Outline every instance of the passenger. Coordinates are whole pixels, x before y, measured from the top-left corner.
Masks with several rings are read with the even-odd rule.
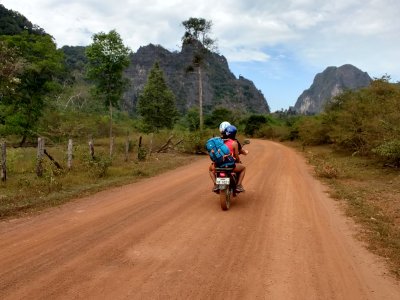
[[[238,173],[239,179],[238,177],[238,182],[236,187],[236,191],[239,192],[243,192],[245,191],[242,185],[242,182],[245,175],[245,170],[246,170],[245,166],[241,163],[239,155],[239,145],[237,140],[236,139],[237,128],[235,126],[231,125],[225,128],[225,135],[227,139],[226,138],[225,143],[231,151],[231,155],[235,158],[236,162],[234,170],[234,172]],[[248,152],[244,150],[246,155],[247,153]]]

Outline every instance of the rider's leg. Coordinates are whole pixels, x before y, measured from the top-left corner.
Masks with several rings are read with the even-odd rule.
[[[245,175],[245,171],[246,169],[244,165],[240,164],[236,164],[234,171],[238,173],[238,180],[237,187],[239,191],[244,190],[242,186],[242,182]]]
[[[213,163],[212,163],[209,168],[209,173],[210,177],[212,180],[215,185],[216,176],[215,175],[215,167]]]
[[[242,185],[242,182],[244,178],[246,169],[245,166],[242,171],[241,171],[239,176],[238,183],[240,185]]]
[[[218,186],[216,184],[216,180],[215,167],[214,163],[212,163],[209,168],[209,173],[210,177],[212,180],[214,184],[212,191],[215,192],[219,191],[218,190]]]
[[[236,166],[238,170],[236,171],[239,172],[238,184],[240,184],[241,186],[244,176],[245,176],[245,172],[246,170],[245,166],[241,164],[237,164]]]

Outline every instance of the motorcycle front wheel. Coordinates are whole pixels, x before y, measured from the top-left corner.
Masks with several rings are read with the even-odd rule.
[[[225,188],[227,189],[220,190],[220,199],[221,209],[225,211],[229,209],[230,205],[230,202],[231,192],[229,188]]]

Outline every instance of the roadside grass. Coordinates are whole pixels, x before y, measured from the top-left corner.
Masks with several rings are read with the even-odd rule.
[[[124,139],[116,140],[115,154],[111,160],[109,156],[108,139],[98,139],[95,144],[95,161],[90,159],[87,143],[80,143],[74,146],[74,158],[71,170],[67,170],[66,163],[67,153],[65,145],[53,145],[45,148],[53,158],[62,165],[63,169],[58,169],[46,157],[44,161],[44,173],[42,177],[37,177],[35,173],[36,165],[36,148],[10,148],[7,152],[7,182],[0,182],[0,220],[35,213],[44,209],[62,204],[76,198],[96,192],[110,187],[123,185],[134,182],[146,177],[154,176],[161,173],[189,163],[199,158],[193,155],[171,150],[164,153],[150,153],[149,144],[155,149],[165,142],[165,138],[156,137],[150,144],[150,137],[144,137],[143,142],[146,146],[147,158],[142,161],[138,161],[137,142],[136,140],[126,162],[125,155]]]
[[[352,156],[347,153],[341,153],[328,146],[316,146],[302,149],[299,145],[289,144],[302,151],[310,164],[314,166],[315,174],[331,187],[331,196],[343,204],[346,214],[351,217],[361,226],[358,237],[367,244],[368,249],[384,258],[397,278],[400,278],[400,170],[386,167],[381,163],[365,157]]]

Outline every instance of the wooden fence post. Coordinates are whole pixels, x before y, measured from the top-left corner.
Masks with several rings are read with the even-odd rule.
[[[110,140],[110,158],[112,158],[114,146],[115,141],[115,137],[113,135],[112,138]]]
[[[137,157],[139,161],[144,161],[146,157],[146,153],[144,149],[142,147],[142,137],[141,135],[139,139],[138,150],[138,155]]]
[[[127,162],[129,157],[130,145],[131,140],[130,139],[129,135],[128,135],[126,140],[125,147],[125,162]]]
[[[71,139],[69,139],[68,144],[68,151],[67,153],[68,157],[67,164],[68,170],[71,170],[72,169],[72,165],[73,149],[73,140]]]
[[[152,132],[150,135],[150,144],[149,151],[149,155],[150,157],[152,152],[153,140],[154,135]]]
[[[6,142],[4,141],[1,145],[1,181],[4,182],[5,182],[7,178],[6,173],[7,175],[6,166]]]
[[[36,173],[38,177],[42,177],[43,175],[43,165],[44,147],[45,146],[44,139],[40,137],[39,136],[38,141],[37,156],[37,160]]]
[[[89,149],[91,158],[94,159],[94,149],[93,140],[94,139],[90,138],[89,145]]]
[[[142,145],[142,136],[139,137],[139,141],[138,148],[140,149]]]

